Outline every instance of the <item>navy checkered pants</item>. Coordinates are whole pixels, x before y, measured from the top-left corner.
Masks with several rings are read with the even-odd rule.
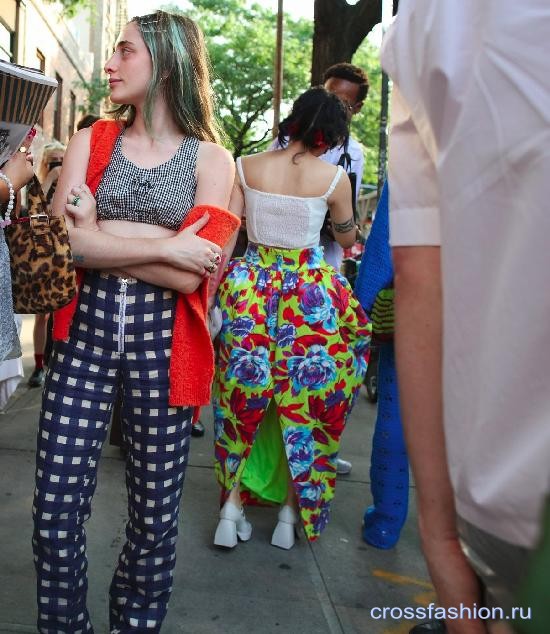
[[[37,579],[38,609],[38,630],[45,634],[93,632],[86,606],[87,572],[85,521],[90,517],[92,497],[96,486],[97,466],[118,387],[123,390],[123,421],[128,447],[126,478],[129,517],[126,529],[126,539],[110,588],[110,620],[112,633],[159,632],[171,592],[178,524],[178,512],[188,454],[191,409],[168,407],[169,371],[175,293],[140,281],[125,280],[90,270],[86,275],[68,341],[56,344],[45,382],[37,443],[36,485],[33,508],[34,525],[33,546]]]

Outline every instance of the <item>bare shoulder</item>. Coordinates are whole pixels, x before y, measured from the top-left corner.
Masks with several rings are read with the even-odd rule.
[[[195,197],[195,204],[208,204],[220,206],[226,209],[229,203],[231,192],[234,184],[235,166],[232,155],[224,148],[214,143],[208,142],[200,142],[197,160],[196,171],[197,187]]]
[[[78,131],[72,136],[70,140],[70,144],[85,144],[83,143],[89,144],[92,134],[92,128],[88,127],[82,129]]]
[[[256,171],[262,171],[278,164],[282,157],[282,153],[271,151],[266,151],[253,154],[240,156],[240,158],[243,169],[247,172],[256,173]]]
[[[77,169],[79,169],[83,166],[87,167],[90,155],[90,144],[92,133],[91,128],[84,128],[73,135],[68,143],[62,172],[69,172],[72,165],[78,166]],[[68,158],[71,160],[66,160]]]
[[[331,179],[335,177],[338,172],[340,168],[338,166],[324,160],[320,157],[316,157],[315,164],[315,168],[320,176]]]
[[[207,165],[211,167],[213,162],[217,168],[225,166],[233,168],[234,162],[232,155],[227,149],[213,142],[202,141],[199,143],[198,160],[198,168],[200,169],[201,165]]]
[[[263,152],[259,152],[252,154],[242,156],[241,160],[246,163],[253,162],[251,163],[256,163],[272,159],[274,156],[278,156],[278,153],[274,153],[273,151],[265,151]]]
[[[341,167],[328,164],[325,165],[332,168],[331,172],[333,177],[336,176],[337,172],[340,172],[339,178],[333,191],[328,199],[329,204],[336,201],[343,200],[351,200],[351,183],[345,171]]]
[[[87,157],[89,156],[90,148],[90,143],[92,131],[91,128],[85,128],[76,132],[71,138],[67,147],[67,154],[73,154],[83,155]]]

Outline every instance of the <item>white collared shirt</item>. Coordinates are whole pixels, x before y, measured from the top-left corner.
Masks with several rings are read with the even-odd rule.
[[[543,500],[550,487],[550,96],[550,2],[544,0],[401,0],[398,15],[383,44],[382,64],[394,82],[389,170],[391,246],[441,245],[444,310],[443,360],[444,418],[449,466],[459,514],[472,524],[511,543],[532,548],[538,535]]]

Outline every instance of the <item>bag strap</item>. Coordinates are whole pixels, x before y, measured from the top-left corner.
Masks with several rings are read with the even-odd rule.
[[[347,144],[346,146],[338,161],[337,165],[341,166],[348,174],[348,176],[351,172],[351,157],[347,150]]]
[[[352,207],[354,219],[356,222],[358,217],[357,210],[356,190],[357,178],[357,174],[351,169],[352,160],[348,150],[349,136],[345,142],[343,147],[343,151],[339,159],[337,164],[343,168],[346,172],[350,181],[352,190],[351,199],[352,197]]]
[[[337,164],[343,167],[345,171],[349,174],[351,171],[351,162],[352,164],[351,156],[349,153],[349,137],[348,135],[342,147],[343,151],[339,159]]]

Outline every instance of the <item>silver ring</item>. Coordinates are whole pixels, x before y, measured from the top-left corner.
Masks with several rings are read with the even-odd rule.
[[[81,197],[77,195],[76,197],[75,195],[72,201],[72,205],[75,206],[79,206],[80,198]]]

